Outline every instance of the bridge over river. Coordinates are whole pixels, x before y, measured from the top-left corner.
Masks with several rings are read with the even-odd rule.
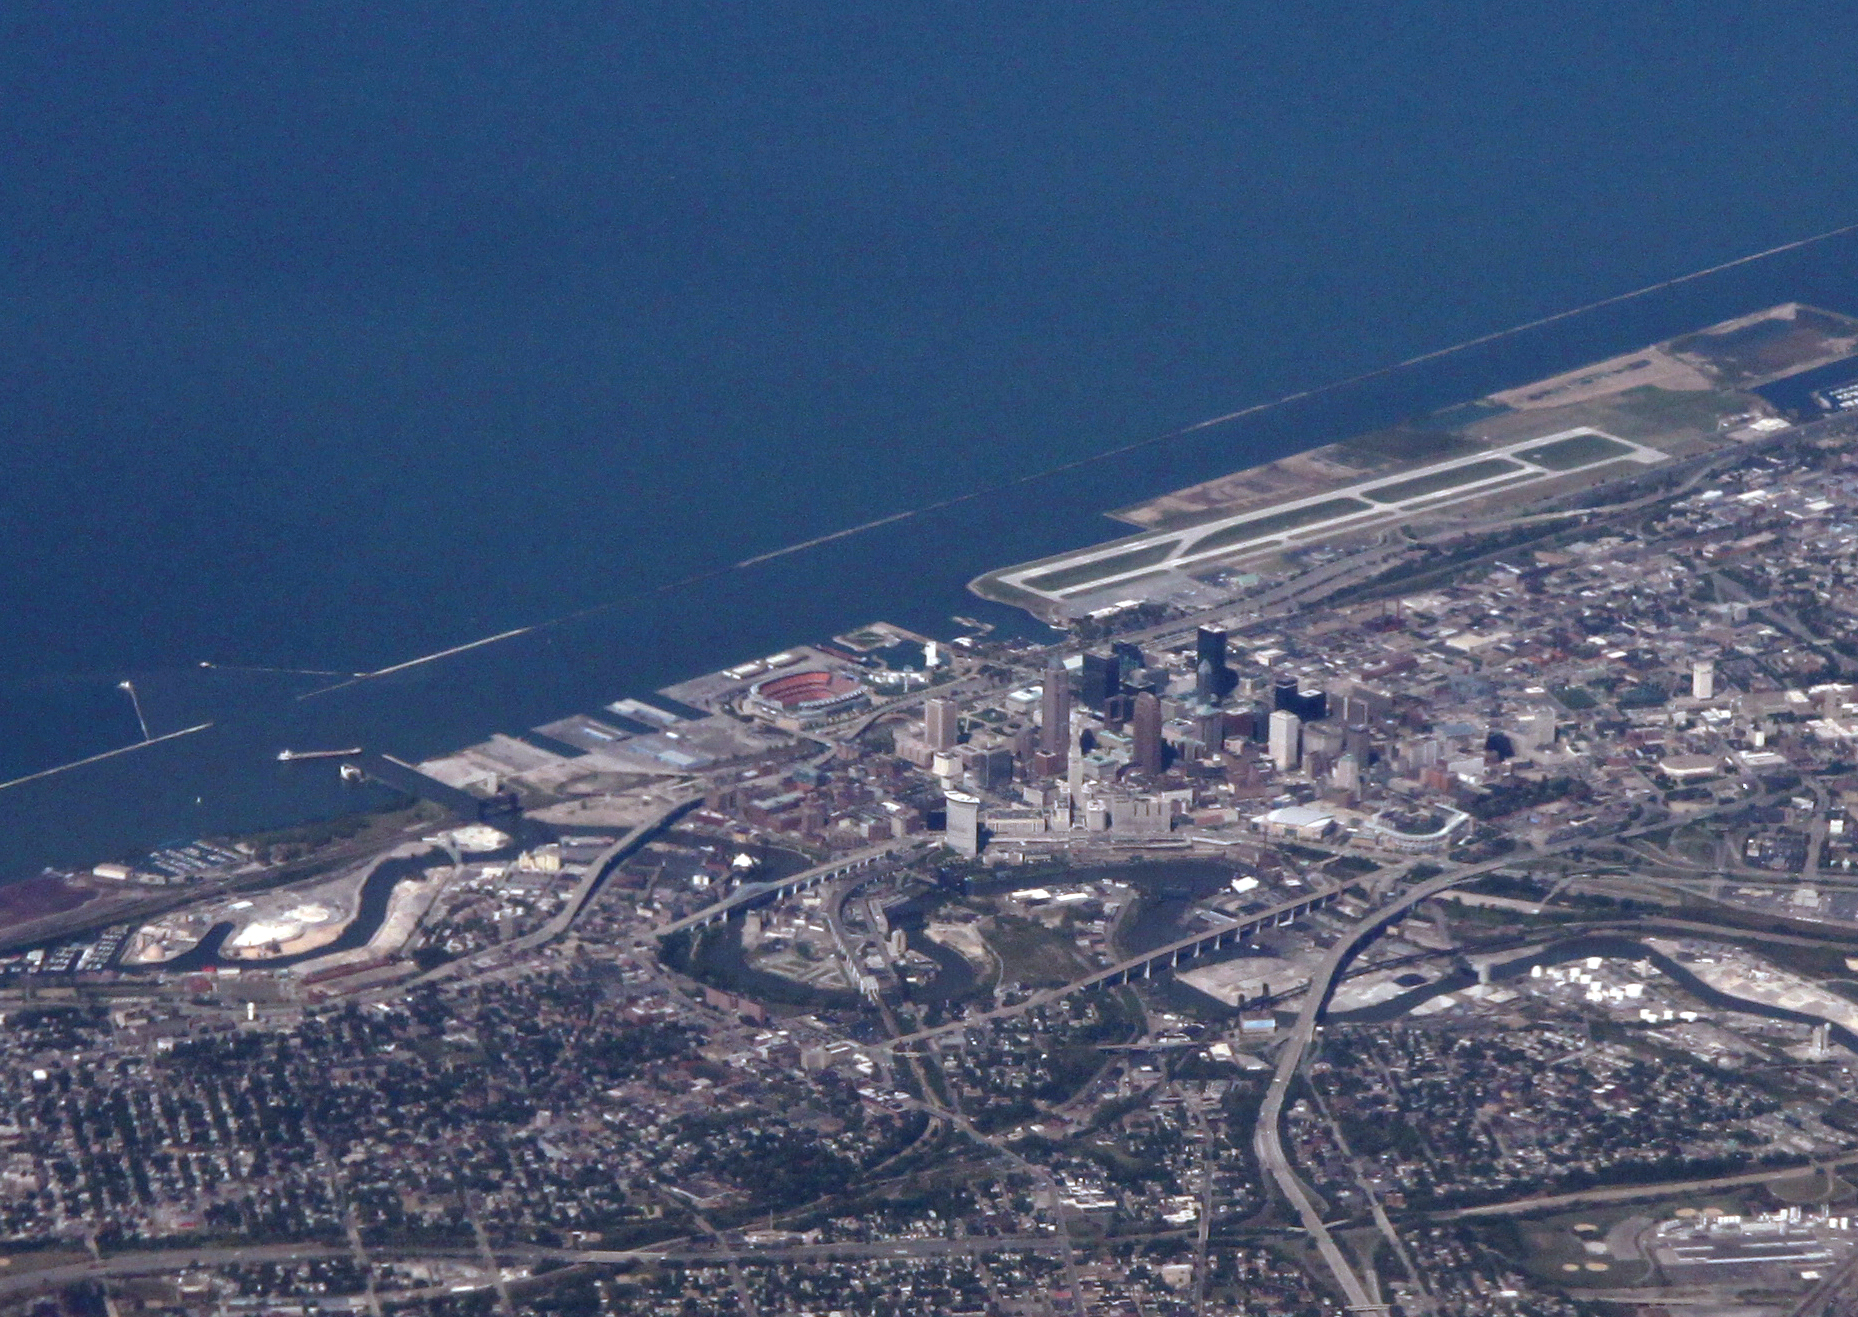
[[[851,853],[798,873],[780,879],[744,884],[719,901],[656,929],[654,934],[660,938],[725,920],[734,914],[759,905],[780,900],[820,884],[875,868],[886,860],[897,859],[936,842],[940,838],[920,836],[888,842],[882,845]]]

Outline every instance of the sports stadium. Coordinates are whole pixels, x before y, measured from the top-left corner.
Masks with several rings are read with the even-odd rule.
[[[746,701],[751,711],[782,722],[805,726],[828,722],[868,706],[870,698],[865,686],[853,677],[823,669],[814,669],[778,675],[751,687]]]

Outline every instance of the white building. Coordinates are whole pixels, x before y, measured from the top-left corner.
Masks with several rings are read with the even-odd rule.
[[[981,798],[962,792],[950,791],[946,793],[946,840],[948,845],[960,854],[972,857],[978,855],[981,848],[980,825]]]
[[[1320,841],[1335,827],[1334,817],[1325,811],[1307,806],[1296,805],[1275,809],[1254,818],[1253,823],[1269,838],[1302,841]]]
[[[1447,848],[1455,831],[1469,820],[1468,815],[1446,806],[1424,811],[1390,809],[1381,811],[1364,824],[1361,835],[1363,841],[1380,849],[1412,854],[1437,853]]]
[[[1275,710],[1270,715],[1268,733],[1268,749],[1273,762],[1279,771],[1286,772],[1294,770],[1299,766],[1301,759],[1301,719],[1294,713],[1288,710]]]
[[[1510,734],[1516,755],[1530,759],[1555,743],[1557,731],[1557,715],[1552,708],[1538,706],[1517,714],[1512,721]]]

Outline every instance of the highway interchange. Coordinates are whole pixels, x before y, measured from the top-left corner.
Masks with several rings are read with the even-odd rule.
[[[1478,865],[1455,867],[1398,890],[1399,871],[1379,876],[1380,902],[1327,950],[1279,1054],[1253,1138],[1259,1164],[1294,1211],[1352,1310],[1375,1311],[1387,1306],[1351,1265],[1313,1195],[1297,1174],[1282,1138],[1284,1104],[1318,1035],[1329,996],[1356,954],[1377,932],[1428,898],[1525,859],[1630,840],[1653,825],[1568,842]],[[1061,1235],[747,1248],[735,1241],[683,1239],[636,1250],[498,1249],[495,1258],[506,1263],[542,1259],[617,1263],[718,1258],[718,1247],[735,1256],[798,1261],[827,1257],[925,1256],[937,1253],[1016,1248],[1069,1251],[1068,1239]],[[346,1256],[349,1245],[310,1243],[125,1253],[43,1268],[0,1271],[0,1296],[84,1279],[172,1271],[178,1266],[293,1261]],[[745,887],[659,931],[662,935],[717,918],[814,882],[832,882],[832,915],[850,887],[892,869],[922,842],[904,838],[764,886]],[[1208,946],[1215,935],[1202,933],[1135,956],[1004,1008],[929,1029],[900,1032],[866,1050],[907,1060],[921,1042],[992,1019],[1020,1014],[1074,993],[1094,989]],[[594,863],[566,906],[546,926],[497,950],[499,967],[568,933],[615,865],[700,799],[701,781],[669,800],[663,809],[622,836]],[[1248,601],[1252,609],[1288,608],[1347,585],[1410,552],[1411,545],[1391,545],[1364,553]],[[937,1107],[935,1114],[998,1154],[1013,1156],[999,1135],[981,1135],[960,1112]],[[450,963],[414,982],[468,976],[492,967],[469,959]],[[391,1256],[429,1256],[483,1262],[484,1250],[396,1250]],[[1133,635],[1139,641],[1176,639],[1192,629],[1175,620]],[[918,704],[927,691],[871,711],[866,726]],[[1299,914],[1311,904],[1304,898],[1257,916],[1259,928],[1295,907]],[[409,983],[370,993],[370,1000],[404,995]],[[1520,1204],[1496,1204],[1473,1210],[1482,1215],[1517,1210]],[[1209,1213],[1202,1212],[1197,1248],[1204,1257]],[[1607,1197],[1627,1198],[1645,1191],[1630,1187],[1605,1191]],[[1591,1194],[1558,1196],[1553,1202],[1594,1199]],[[1691,481],[1707,473],[1711,465],[1699,462]],[[1730,1176],[1723,1184],[1763,1178]],[[1028,668],[1015,678],[1038,679]]]

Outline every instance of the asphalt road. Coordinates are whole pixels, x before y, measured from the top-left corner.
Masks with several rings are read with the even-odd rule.
[[[211,1266],[241,1263],[284,1262],[328,1258],[351,1258],[350,1246],[345,1243],[309,1243],[143,1251],[42,1269],[0,1272],[0,1297],[108,1277],[168,1273],[194,1266]]]
[[[1287,1095],[1317,1029],[1330,994],[1347,959],[1364,939],[1401,916],[1410,908],[1439,893],[1497,869],[1516,864],[1521,857],[1511,856],[1436,876],[1410,888],[1364,918],[1330,949],[1312,978],[1297,1020],[1281,1050],[1273,1079],[1260,1111],[1253,1141],[1259,1162],[1298,1213],[1306,1230],[1330,1268],[1351,1310],[1378,1310],[1385,1307],[1372,1296],[1332,1237],[1310,1192],[1295,1171],[1282,1139],[1282,1111]]]
[[[584,910],[594,891],[610,870],[673,819],[699,802],[701,796],[672,801],[618,839],[591,863],[561,911],[540,928],[493,949],[444,963],[412,978],[356,995],[355,1002],[367,1002],[401,997],[415,987],[505,966],[522,953],[545,944],[564,933]],[[490,966],[480,966],[478,962],[488,955],[496,962]]]
[[[33,1270],[0,1271],[0,1297],[30,1293],[89,1280],[172,1273],[192,1268],[257,1263],[280,1263],[353,1257],[349,1243],[305,1242],[284,1244],[145,1250]],[[954,1238],[778,1245],[764,1248],[731,1246],[727,1251],[744,1259],[802,1262],[819,1260],[954,1256],[1005,1251],[1061,1251],[1065,1244],[1056,1234],[1023,1236],[971,1236]],[[720,1255],[716,1248],[692,1247],[682,1240],[661,1246],[627,1250],[524,1248],[495,1250],[498,1261],[506,1263],[539,1260],[617,1264],[661,1261],[716,1262]],[[468,1244],[455,1247],[375,1249],[376,1259],[445,1258],[482,1266],[481,1252]]]
[[[1308,1189],[1295,1172],[1282,1140],[1282,1112],[1286,1096],[1303,1060],[1344,963],[1362,941],[1418,903],[1488,872],[1579,847],[1618,839],[1667,826],[1662,822],[1626,828],[1611,836],[1576,838],[1534,851],[1509,856],[1443,873],[1402,892],[1364,918],[1331,948],[1312,978],[1297,1020],[1279,1056],[1277,1068],[1261,1109],[1253,1140],[1258,1160],[1294,1208],[1353,1309],[1378,1310],[1385,1307],[1372,1297],[1332,1237]],[[1692,816],[1693,821],[1751,803],[1739,802]]]
[[[902,1035],[870,1045],[874,1048],[894,1048],[957,1032],[988,1021],[1010,1017],[1062,998],[1072,993],[1094,987],[1148,964],[1160,963],[1176,953],[1210,941],[1220,933],[1219,928],[1202,931],[1123,960],[1059,987],[1035,991],[1023,1002],[968,1016],[963,1019]],[[1328,894],[1324,892],[1312,892],[1289,902],[1285,902],[1247,918],[1243,923],[1255,923],[1258,930],[1271,926],[1284,914]]]
[[[811,868],[778,880],[774,887],[789,887],[797,883],[805,883],[822,875],[862,861],[878,859],[922,846],[934,838],[919,836],[896,839],[878,846],[845,854]],[[764,898],[774,888],[750,884],[738,889],[723,899],[653,931],[656,937],[663,938],[713,919]],[[881,870],[871,869],[860,873],[861,881],[877,875]]]
[[[1671,1196],[1765,1183],[1776,1180],[1795,1178],[1826,1169],[1858,1165],[1858,1151],[1816,1160],[1807,1166],[1769,1167],[1752,1172],[1693,1180],[1606,1187],[1512,1200],[1428,1214],[1431,1220],[1451,1220],[1516,1215],[1542,1210],[1553,1210],[1589,1204],[1618,1202],[1655,1197]]]

